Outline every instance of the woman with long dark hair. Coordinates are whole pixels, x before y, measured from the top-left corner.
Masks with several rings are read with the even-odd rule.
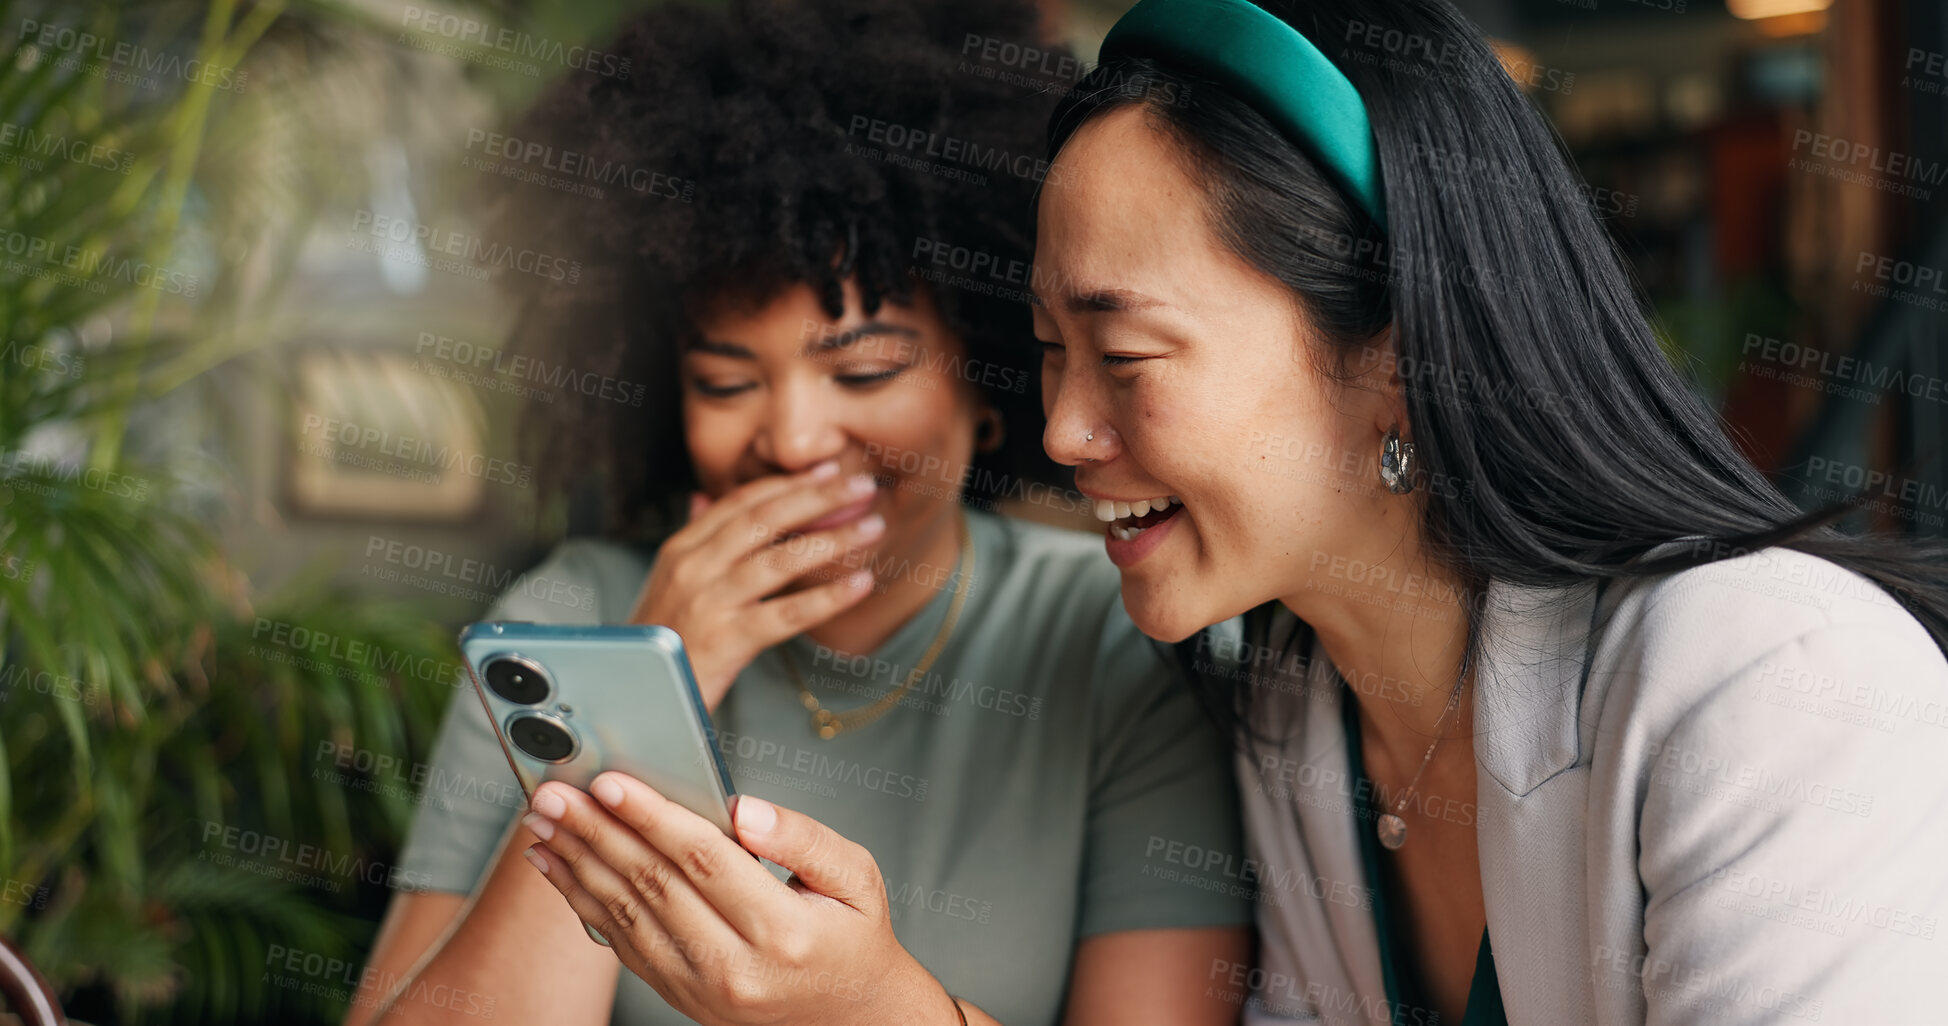
[[[1129,614],[1148,636],[1173,642],[1219,716],[1236,728],[1263,947],[1259,972],[1223,977],[1255,1022],[1911,1022],[1937,1016],[1948,904],[1948,560],[1938,545],[1847,537],[1798,510],[1741,455],[1662,353],[1625,267],[1549,129],[1472,26],[1444,0],[1143,0],[1107,37],[1102,60],[1050,122],[1057,188],[1042,191],[1036,260],[1048,449],[1096,502]]]

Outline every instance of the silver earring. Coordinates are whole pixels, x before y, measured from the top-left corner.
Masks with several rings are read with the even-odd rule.
[[[1397,426],[1389,430],[1383,441],[1379,464],[1379,470],[1382,481],[1392,494],[1406,494],[1415,488],[1414,474],[1417,469],[1415,461],[1415,448],[1413,442],[1402,442]]]

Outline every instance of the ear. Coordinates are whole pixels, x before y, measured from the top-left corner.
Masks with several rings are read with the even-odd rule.
[[[1398,425],[1404,438],[1412,439],[1408,417],[1393,324],[1389,324],[1365,342],[1353,360],[1354,384],[1373,395],[1372,409],[1374,433],[1379,437]]]
[[[1005,419],[998,407],[991,405],[984,405],[976,419],[975,430],[975,450],[980,453],[990,453],[1000,449],[1005,439]]]

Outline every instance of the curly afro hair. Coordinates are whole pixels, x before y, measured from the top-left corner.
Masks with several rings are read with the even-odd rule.
[[[577,194],[538,189],[497,177],[488,194],[488,221],[501,237],[538,243],[583,265],[574,284],[503,273],[517,312],[508,350],[576,372],[647,385],[640,405],[596,400],[533,404],[525,419],[527,445],[551,486],[597,484],[605,497],[608,533],[640,541],[668,528],[695,481],[683,437],[678,359],[698,313],[724,300],[760,305],[796,284],[813,286],[833,318],[843,315],[843,281],[855,282],[870,313],[886,300],[906,304],[923,288],[971,356],[1038,381],[1039,356],[1022,291],[930,284],[910,256],[923,239],[985,255],[1001,267],[1027,267],[1032,247],[1035,169],[1054,95],[961,56],[974,41],[1003,40],[1049,51],[1029,0],[734,0],[719,7],[662,4],[625,25],[609,52],[629,62],[629,78],[574,74],[555,84],[507,133],[567,154],[585,168],[616,168],[608,187]],[[984,397],[1002,414],[1005,439],[999,451],[977,454],[964,501],[983,505],[1029,481],[1065,486],[1071,479],[1041,452],[1039,394],[983,385]],[[887,125],[897,138],[954,140],[959,152],[994,156],[983,171],[885,157]]]

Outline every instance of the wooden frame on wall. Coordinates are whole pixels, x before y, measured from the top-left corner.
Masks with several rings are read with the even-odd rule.
[[[478,517],[497,469],[507,473],[514,464],[486,454],[486,413],[475,395],[458,382],[429,372],[410,354],[391,349],[312,346],[298,349],[293,356],[291,400],[282,455],[285,505],[293,515],[310,518],[459,523]]]

